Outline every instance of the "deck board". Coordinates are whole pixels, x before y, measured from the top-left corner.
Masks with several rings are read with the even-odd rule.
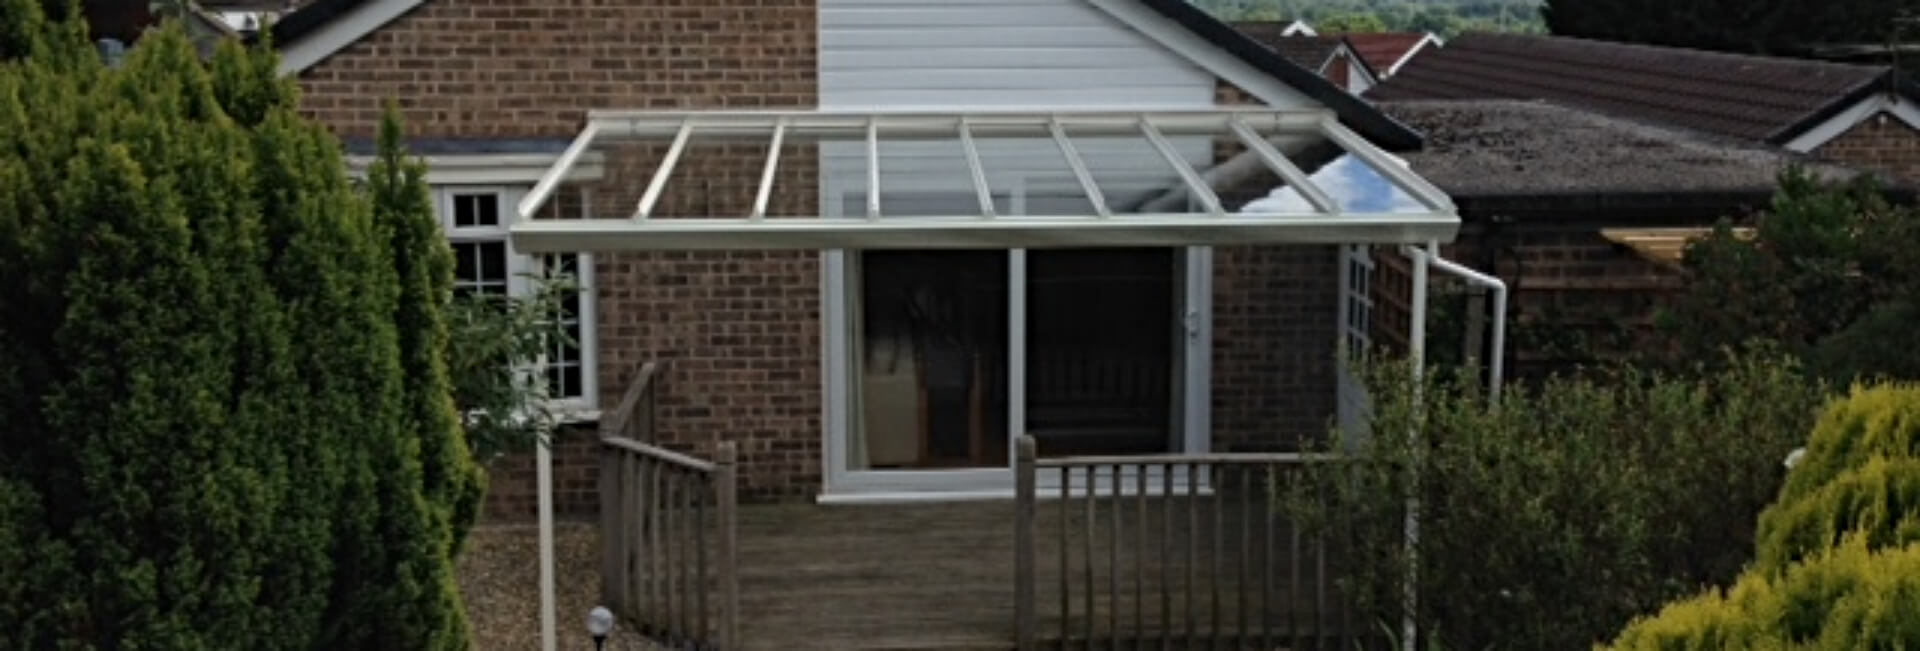
[[[741,633],[747,649],[1010,649],[1014,638],[1014,502],[1006,500],[886,505],[761,505],[742,508],[740,521]],[[1175,509],[1177,534],[1188,533],[1184,500],[1149,498],[1148,546],[1139,548],[1138,504],[1129,499],[1121,505],[1119,599],[1108,600],[1112,502],[1097,504],[1093,567],[1095,636],[1104,639],[1112,615],[1118,611],[1121,635],[1131,637],[1137,628],[1156,644],[1162,629],[1186,633],[1185,548],[1176,544],[1172,558],[1162,557],[1160,536],[1166,507]],[[1333,616],[1314,618],[1312,592],[1303,584],[1298,599],[1286,599],[1289,571],[1283,556],[1274,558],[1273,594],[1261,600],[1267,545],[1259,544],[1262,520],[1249,524],[1256,544],[1246,550],[1251,572],[1235,569],[1240,557],[1240,517],[1231,508],[1217,558],[1211,538],[1195,535],[1197,633],[1212,632],[1213,579],[1221,585],[1221,634],[1237,634],[1240,590],[1246,589],[1250,629],[1257,631],[1263,603],[1275,627],[1318,620],[1329,630],[1356,625]],[[1044,501],[1038,510],[1038,617],[1042,639],[1060,638],[1059,545],[1063,517],[1058,502]],[[1068,631],[1076,639],[1085,632],[1084,574],[1084,507],[1075,502],[1065,515],[1072,553],[1068,570],[1074,593]],[[1159,591],[1162,563],[1171,561],[1166,572],[1174,589],[1173,622],[1162,622]],[[1199,533],[1213,529],[1210,507],[1201,509]],[[1134,594],[1145,593],[1147,600],[1136,607]],[[1256,504],[1246,512],[1264,518]]]

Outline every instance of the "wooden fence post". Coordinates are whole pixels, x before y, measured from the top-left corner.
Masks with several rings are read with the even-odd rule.
[[[624,586],[625,578],[621,561],[626,549],[620,544],[623,520],[619,511],[621,503],[620,484],[616,475],[620,467],[619,461],[621,453],[618,449],[602,445],[597,447],[599,458],[599,533],[601,541],[601,581],[600,598],[604,605],[615,612],[626,616],[626,603],[619,587]]]
[[[1017,442],[1016,471],[1015,573],[1016,647],[1017,651],[1030,651],[1035,648],[1036,624],[1035,528],[1037,443],[1031,435],[1021,435]]]
[[[722,442],[718,444],[715,474],[718,527],[720,527],[717,553],[719,590],[719,599],[722,611],[718,636],[718,646],[721,651],[734,651],[740,648],[738,633],[740,600],[738,578],[738,527],[737,450],[734,442]]]

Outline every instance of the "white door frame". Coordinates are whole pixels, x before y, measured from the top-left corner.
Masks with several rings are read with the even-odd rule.
[[[1011,458],[1003,467],[923,470],[857,470],[849,468],[856,376],[853,355],[853,302],[858,274],[857,256],[844,249],[823,252],[823,448],[823,501],[849,500],[868,501],[1012,496],[1014,478]],[[1210,449],[1212,314],[1212,250],[1207,247],[1190,247],[1175,251],[1181,257],[1183,306],[1186,348],[1178,353],[1184,387],[1183,403],[1182,452],[1203,453]],[[1025,429],[1025,386],[1027,298],[1026,281],[1027,250],[1009,250],[1008,431],[1017,433]],[[1041,488],[1057,487],[1057,477],[1042,476]]]

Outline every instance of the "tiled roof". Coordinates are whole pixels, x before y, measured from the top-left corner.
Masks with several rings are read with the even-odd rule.
[[[1384,73],[1390,70],[1413,50],[1415,46],[1428,37],[1426,33],[1357,33],[1346,35],[1347,41],[1361,59],[1365,61],[1372,69]]]
[[[1291,63],[1311,71],[1318,73],[1344,42],[1341,36],[1328,36],[1282,35],[1290,23],[1278,21],[1243,21],[1233,23],[1233,27],[1251,39],[1274,50]]]
[[[1782,144],[1892,80],[1890,68],[1764,57],[1555,37],[1474,33],[1454,38],[1445,46],[1414,58],[1393,77],[1368,91],[1367,98],[1382,101],[1414,99],[1543,99],[1614,115],[1751,140]]]
[[[1773,192],[1778,174],[1796,162],[1824,179],[1850,178],[1858,173],[1847,168],[1814,162],[1802,155],[1772,145],[1614,118],[1539,101],[1502,100],[1386,101],[1380,108],[1427,135],[1427,146],[1421,151],[1402,154],[1414,170],[1457,199],[1541,197],[1661,197],[1741,195],[1763,197]]]

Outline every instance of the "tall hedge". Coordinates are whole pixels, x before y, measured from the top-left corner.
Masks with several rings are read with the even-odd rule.
[[[21,648],[464,649],[467,631],[451,571],[460,495],[446,485],[476,477],[455,424],[421,415],[452,412],[444,386],[412,384],[433,371],[431,344],[410,356],[401,330],[434,321],[441,304],[428,292],[404,290],[396,260],[441,254],[418,239],[397,240],[370,198],[349,183],[336,139],[295,114],[293,86],[276,76],[272,55],[227,44],[204,63],[177,25],[148,33],[116,70],[102,65],[78,26],[44,18],[37,0],[0,0],[0,278],[0,466],[0,628]],[[422,194],[418,176],[402,175],[403,192]]]
[[[1418,463],[1422,514],[1419,545],[1419,624],[1450,649],[1576,649],[1606,639],[1635,614],[1737,575],[1752,549],[1754,520],[1779,488],[1781,459],[1802,440],[1823,392],[1777,352],[1753,351],[1698,379],[1627,371],[1611,377],[1559,378],[1534,386],[1512,386],[1491,406],[1475,371],[1437,366],[1422,383],[1411,380],[1404,360],[1384,360],[1355,367],[1369,391],[1371,433],[1364,441],[1330,441],[1329,452],[1349,452],[1364,462],[1327,465],[1287,489],[1287,507],[1310,526],[1337,526],[1331,533],[1343,537],[1341,572],[1369,619],[1398,622],[1406,577],[1404,517],[1410,466]]]

